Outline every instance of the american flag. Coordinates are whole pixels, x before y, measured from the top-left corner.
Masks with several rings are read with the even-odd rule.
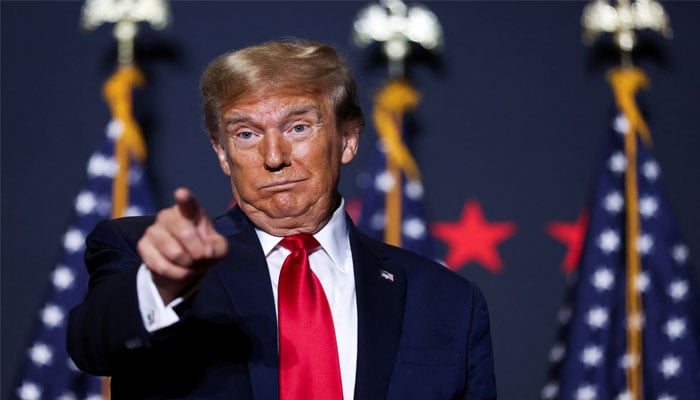
[[[391,128],[397,131],[404,157],[410,157],[403,137],[404,133],[401,129],[405,111],[417,104],[418,95],[406,81],[390,81],[377,97],[374,113],[375,127],[380,138],[376,146],[376,152],[373,164],[364,178],[365,186],[362,201],[362,207],[358,223],[359,229],[377,240],[386,241],[386,232],[388,224],[396,223],[400,225],[400,239],[398,243],[391,243],[429,257],[433,256],[433,248],[432,239],[428,232],[423,203],[424,189],[420,179],[415,172],[410,177],[406,170],[396,165],[392,167],[387,153],[397,150],[397,142],[381,139],[387,136],[386,127],[378,123],[377,114],[384,113],[385,119],[393,122]],[[386,201],[389,193],[397,189],[399,190],[400,201],[397,210],[389,210],[392,205]],[[392,220],[393,215],[397,216],[398,220]],[[397,101],[395,97],[404,97]]]
[[[76,197],[74,203],[74,215],[62,239],[62,255],[51,273],[49,290],[44,304],[38,314],[38,322],[35,333],[28,347],[19,372],[17,387],[14,393],[17,399],[26,400],[52,399],[63,400],[83,399],[96,400],[103,398],[101,378],[87,375],[79,371],[67,354],[66,347],[67,314],[71,308],[82,300],[87,290],[88,275],[83,260],[83,254],[86,236],[100,220],[110,218],[112,211],[112,201],[113,181],[120,167],[114,156],[115,141],[123,132],[123,124],[118,120],[112,120],[106,130],[106,139],[100,148],[91,155],[87,165],[87,178],[84,187]],[[128,179],[129,197],[125,215],[140,215],[154,212],[154,203],[144,175],[144,167],[132,159]]]
[[[661,190],[659,164],[635,133],[638,152],[636,162],[638,195],[639,233],[636,239],[636,249],[641,260],[640,273],[628,279],[626,261],[625,170],[627,163],[623,143],[630,122],[621,113],[614,121],[591,209],[591,217],[582,258],[559,316],[561,328],[557,342],[550,352],[551,369],[549,381],[540,393],[543,399],[591,400],[596,399],[630,400],[634,398],[628,387],[626,373],[631,368],[640,368],[642,398],[657,400],[681,400],[700,399],[700,330],[697,298],[693,293],[688,264],[688,248],[682,241],[669,209],[669,205]],[[633,282],[641,298],[641,314],[627,316],[626,305],[627,282]],[[641,351],[636,354],[629,351],[626,331],[634,325],[641,327]]]

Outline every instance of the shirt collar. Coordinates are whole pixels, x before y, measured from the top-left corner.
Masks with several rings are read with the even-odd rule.
[[[341,199],[341,204],[335,211],[326,225],[320,231],[313,235],[315,239],[319,242],[323,250],[326,252],[333,262],[339,269],[344,270],[345,263],[343,261],[347,253],[348,238],[349,236],[347,222],[345,216],[344,199]],[[271,235],[256,227],[255,230],[260,241],[264,253],[267,258],[283,238]]]

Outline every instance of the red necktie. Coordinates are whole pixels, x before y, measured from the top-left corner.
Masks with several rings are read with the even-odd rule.
[[[309,267],[308,254],[321,246],[312,235],[299,235],[285,237],[280,244],[292,252],[284,261],[280,275],[278,290],[278,315],[280,366],[280,400],[339,400],[343,398],[335,332],[329,304],[319,280]]]

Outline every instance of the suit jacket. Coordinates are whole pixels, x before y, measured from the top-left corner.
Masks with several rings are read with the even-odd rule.
[[[153,223],[153,217],[135,217],[101,222],[87,239],[86,264],[90,274],[89,290],[83,302],[71,310],[68,329],[68,351],[78,367],[88,373],[111,376],[112,397],[118,399],[279,399],[276,312],[266,260],[252,225],[239,208],[234,208],[215,222],[216,229],[229,239],[229,254],[207,274],[197,292],[179,307],[180,322],[152,334],[145,330],[139,310],[136,292],[136,273],[141,262],[135,248],[146,227]],[[358,316],[358,348],[355,399],[496,399],[496,392],[488,313],[484,298],[476,286],[431,260],[369,238],[360,232],[349,222],[351,247],[355,273]]]

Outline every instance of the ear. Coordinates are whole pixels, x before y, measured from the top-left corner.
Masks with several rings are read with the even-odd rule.
[[[347,123],[343,128],[342,144],[342,148],[341,163],[345,165],[350,163],[354,158],[357,152],[359,144],[359,138],[361,127],[356,124],[352,123]]]
[[[231,172],[230,167],[228,155],[225,147],[221,142],[218,137],[214,136],[210,136],[210,140],[213,149],[217,156],[221,168],[223,172],[226,176],[230,176]]]

